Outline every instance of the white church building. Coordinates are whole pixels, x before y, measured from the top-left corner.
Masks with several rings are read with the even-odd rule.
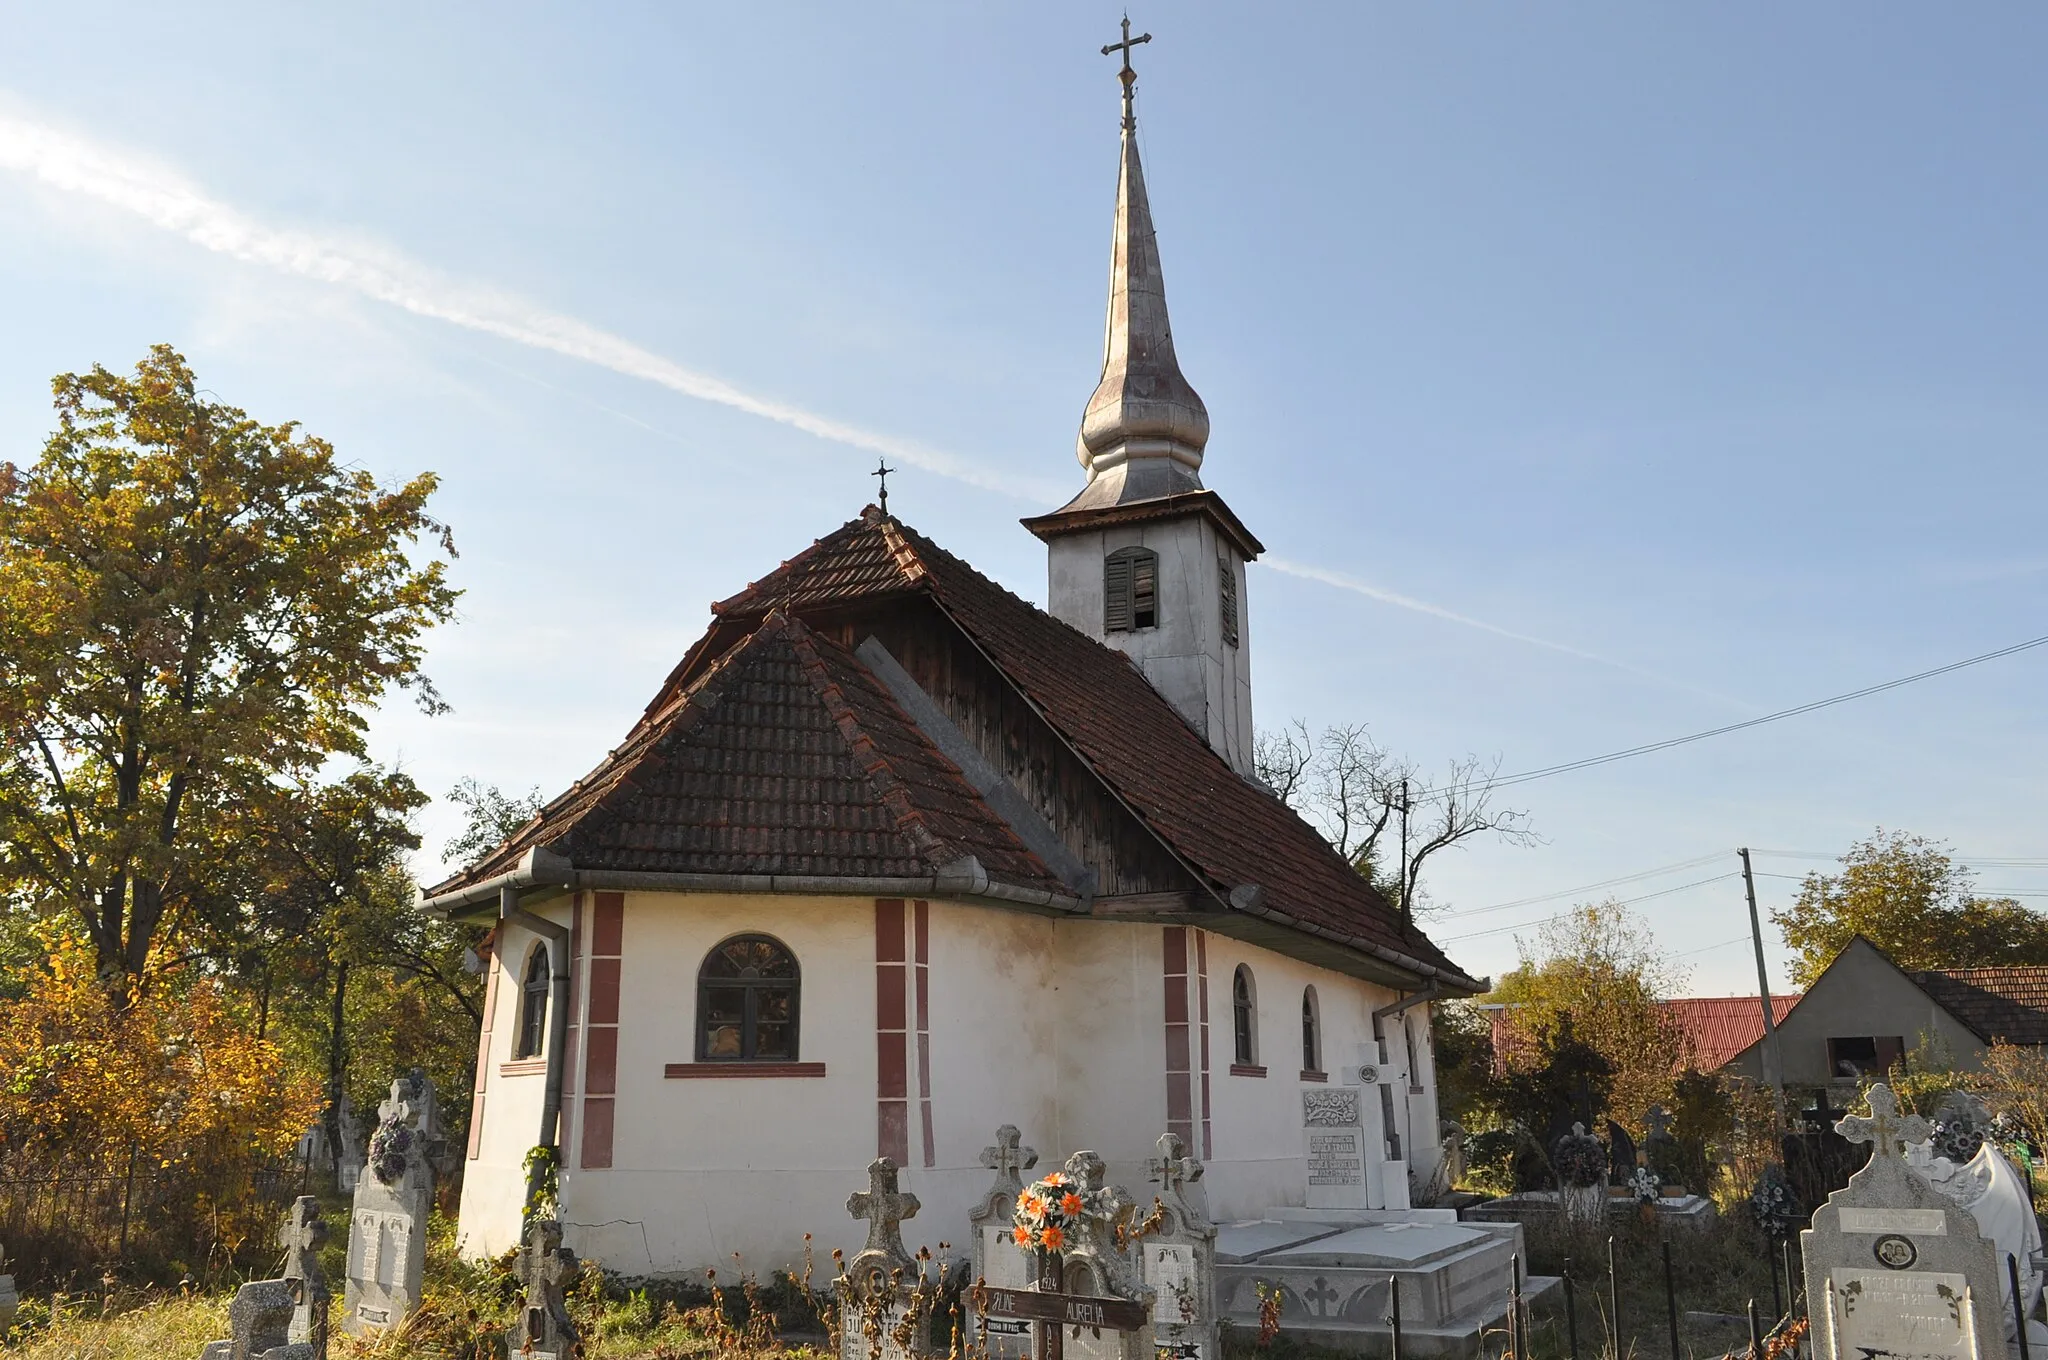
[[[911,1242],[967,1244],[969,1210],[991,1181],[979,1155],[1006,1122],[1051,1159],[1089,1147],[1135,1191],[1161,1132],[1176,1132],[1205,1164],[1209,1214],[1221,1222],[1307,1201],[1313,1178],[1303,1098],[1379,1069],[1363,1104],[1367,1171],[1359,1207],[1402,1206],[1440,1162],[1428,1003],[1482,990],[1254,776],[1248,566],[1263,546],[1202,477],[1209,416],[1176,360],[1127,91],[1104,358],[1077,444],[1087,483],[1067,506],[1024,523],[1048,547],[1050,611],[1012,595],[909,526],[872,506],[726,600],[618,747],[502,847],[425,896],[431,912],[494,925],[460,1214],[465,1251],[498,1254],[517,1243],[530,1149],[559,1148],[561,1213],[570,1246],[628,1275],[745,1264],[762,1272],[863,1239],[845,1204],[876,1156],[892,1157],[924,1207],[904,1228]]]

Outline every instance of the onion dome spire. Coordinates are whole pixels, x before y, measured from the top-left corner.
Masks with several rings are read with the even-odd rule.
[[[1200,489],[1199,469],[1210,428],[1205,406],[1180,371],[1174,349],[1157,246],[1136,140],[1132,99],[1136,75],[1130,64],[1130,49],[1151,39],[1150,33],[1133,38],[1125,16],[1122,41],[1103,47],[1104,54],[1121,52],[1123,100],[1121,163],[1115,219],[1102,373],[1082,419],[1076,456],[1089,473],[1091,492],[1079,499],[1115,503]],[[1106,478],[1116,483],[1113,490],[1097,485]]]

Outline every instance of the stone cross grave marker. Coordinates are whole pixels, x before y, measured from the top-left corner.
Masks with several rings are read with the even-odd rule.
[[[1307,1208],[1368,1208],[1366,1133],[1363,1122],[1361,1093],[1365,1088],[1357,1086],[1305,1087],[1301,1091],[1307,1179],[1306,1202]]]
[[[368,1161],[356,1188],[349,1236],[343,1329],[351,1334],[378,1333],[398,1327],[420,1304],[427,1221],[433,1200],[433,1175],[419,1121],[433,1111],[432,1083],[417,1071],[393,1081],[389,1098],[379,1106],[380,1122],[370,1144]]]
[[[327,1353],[330,1294],[327,1280],[319,1261],[319,1253],[331,1234],[321,1215],[317,1198],[309,1195],[296,1198],[278,1238],[287,1255],[282,1277],[295,1284],[296,1300],[287,1336],[290,1342],[309,1344],[323,1360]]]
[[[982,1151],[980,1162],[994,1173],[994,1179],[969,1215],[973,1239],[970,1284],[979,1283],[993,1288],[1014,1289],[1029,1287],[1033,1281],[1033,1259],[1013,1241],[1015,1207],[1024,1186],[1023,1173],[1038,1166],[1037,1150],[1022,1144],[1020,1130],[1006,1123],[996,1131],[996,1142]],[[1031,1333],[1028,1321],[977,1317],[972,1318],[972,1326],[986,1337],[991,1352],[1006,1356],[1022,1354],[1024,1340]]]
[[[554,1220],[537,1219],[530,1225],[521,1246],[516,1268],[522,1291],[521,1305],[508,1334],[508,1353],[524,1360],[568,1360],[581,1338],[567,1309],[566,1292],[578,1275],[579,1263],[575,1253],[562,1245],[562,1226]]]
[[[849,1264],[840,1289],[840,1331],[842,1360],[896,1360],[930,1351],[921,1318],[905,1340],[897,1337],[918,1266],[903,1244],[901,1224],[917,1215],[921,1203],[915,1194],[899,1191],[899,1170],[891,1158],[881,1157],[869,1164],[869,1190],[853,1193],[847,1201],[848,1213],[868,1223],[867,1243]]]
[[[1083,1150],[1071,1155],[1061,1169],[1089,1207],[1075,1220],[1063,1250],[1038,1251],[1033,1283],[1012,1287],[985,1282],[975,1292],[975,1311],[993,1327],[1000,1322],[1031,1324],[1034,1360],[1150,1360],[1151,1289],[1132,1276],[1125,1230],[1134,1204],[1127,1191],[1106,1185],[1106,1163],[1097,1153]]]
[[[1153,1292],[1151,1315],[1156,1360],[1221,1360],[1220,1331],[1216,1300],[1215,1243],[1218,1229],[1187,1196],[1187,1187],[1203,1178],[1202,1162],[1188,1155],[1184,1142],[1170,1131],[1157,1140],[1158,1155],[1149,1162],[1150,1180],[1157,1185],[1157,1227],[1139,1242],[1140,1260],[1144,1282]]]
[[[1871,1160],[1814,1212],[1812,1226],[1801,1233],[1807,1295],[1812,1302],[1814,1356],[1822,1360],[2003,1360],[1998,1261],[1971,1216],[1928,1185],[1900,1156],[1899,1142],[1925,1139],[1930,1126],[1917,1115],[1901,1116],[1896,1098],[1886,1085],[1876,1084],[1867,1093],[1869,1115],[1846,1115],[1835,1127],[1847,1140],[1873,1143]]]

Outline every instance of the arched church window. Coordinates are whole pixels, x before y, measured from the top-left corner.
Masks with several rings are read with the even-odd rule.
[[[1250,1066],[1256,1064],[1256,1015],[1255,990],[1251,973],[1248,967],[1239,964],[1233,976],[1232,991],[1234,1046],[1234,1061],[1239,1065]]]
[[[794,1062],[797,1058],[797,1028],[800,975],[794,955],[780,943],[764,935],[748,934],[725,940],[708,954],[698,976],[698,1061]]]
[[[1112,552],[1105,560],[1104,594],[1105,610],[1104,624],[1106,632],[1133,631],[1158,627],[1158,555],[1146,548],[1130,547]]]
[[[531,952],[522,984],[520,1018],[515,1058],[524,1059],[541,1055],[544,1049],[550,986],[550,958],[547,944],[536,944]]]
[[[1315,987],[1311,985],[1304,989],[1302,1000],[1302,1069],[1305,1073],[1321,1071],[1321,1046],[1319,1005]]]

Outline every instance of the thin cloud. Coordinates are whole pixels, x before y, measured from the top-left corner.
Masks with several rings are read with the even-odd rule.
[[[1620,671],[1730,706],[1746,707],[1734,699],[1641,667],[1559,642],[1512,630],[1333,571],[1268,555],[1260,563],[1284,574],[1341,589],[1379,602]]]
[[[991,471],[957,455],[894,436],[881,434],[741,389],[717,377],[685,366],[603,329],[495,288],[453,279],[395,250],[331,233],[273,227],[211,196],[178,172],[136,154],[79,136],[18,114],[0,111],[0,169],[26,176],[44,186],[120,209],[208,251],[345,289],[403,310],[578,360],[803,431],[818,438],[884,456],[967,484],[1027,499],[1043,499],[1047,489]]]

